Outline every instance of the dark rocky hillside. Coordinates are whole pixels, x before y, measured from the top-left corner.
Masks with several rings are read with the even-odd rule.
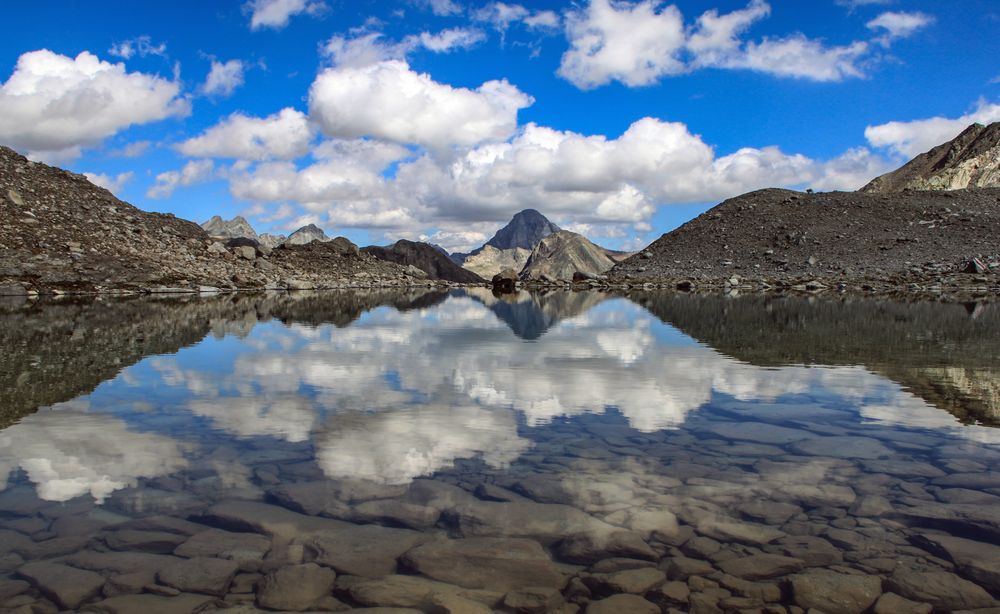
[[[485,280],[474,272],[464,269],[453,261],[444,253],[434,246],[430,244],[405,240],[400,240],[388,247],[374,246],[366,247],[361,250],[364,254],[373,256],[383,261],[395,263],[404,266],[410,265],[426,273],[429,278],[467,284],[484,283]]]
[[[125,290],[179,290],[196,291],[203,286],[219,288],[257,288],[404,285],[424,282],[397,265],[367,257],[342,245],[329,247],[293,246],[276,254],[247,245],[217,242],[199,225],[170,215],[144,212],[91,183],[81,175],[27,160],[12,150],[0,146],[0,294]],[[314,262],[305,256],[315,251],[326,256]]]
[[[646,250],[615,266],[609,275],[613,280],[661,280],[665,278],[727,279],[735,275],[743,279],[773,280],[810,278],[833,280],[885,279],[899,275],[899,281],[948,282],[948,277],[956,275],[971,258],[978,257],[985,266],[978,274],[984,284],[995,285],[1000,262],[1000,188],[946,192],[916,191],[887,194],[830,192],[812,194],[776,189],[760,190],[729,199],[652,243]]]

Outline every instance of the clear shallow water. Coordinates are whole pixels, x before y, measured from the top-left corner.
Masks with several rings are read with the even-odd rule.
[[[429,611],[666,611],[671,608],[705,612],[814,607],[829,612],[903,611],[899,596],[946,611],[996,606],[1000,588],[1000,439],[1000,316],[996,307],[683,296],[564,293],[496,298],[487,291],[267,295],[144,301],[0,305],[2,410],[10,425],[0,432],[0,600],[3,606],[185,611],[233,605],[283,610],[390,606]]]

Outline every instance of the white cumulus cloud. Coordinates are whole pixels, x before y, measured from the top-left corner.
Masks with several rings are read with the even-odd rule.
[[[987,124],[1000,121],[1000,104],[980,101],[975,110],[957,118],[949,118],[938,116],[925,119],[906,121],[894,121],[867,127],[864,136],[873,147],[885,148],[900,156],[911,158],[936,146],[952,139],[973,123]]]
[[[327,136],[345,138],[368,136],[400,143],[416,144],[440,151],[456,145],[468,146],[490,140],[503,140],[517,128],[517,111],[532,104],[533,99],[505,80],[486,82],[475,90],[454,87],[434,81],[428,74],[414,72],[404,61],[392,60],[361,67],[341,67],[329,68],[320,73],[309,90],[309,115],[316,121]]]
[[[586,8],[569,12],[566,17],[566,32],[571,46],[562,57],[558,73],[580,88],[589,89],[617,80],[629,86],[649,85],[665,75],[682,73],[687,69],[680,55],[685,45],[685,29],[682,15],[676,6],[661,7],[655,0],[647,0],[634,4],[613,4],[608,0],[593,0]]]
[[[129,171],[113,176],[106,174],[85,172],[84,174],[91,183],[104,188],[116,195],[120,193],[124,186],[134,178],[134,172]]]
[[[408,36],[397,42],[387,39],[381,32],[360,32],[352,36],[336,35],[330,38],[322,47],[322,53],[335,67],[363,67],[387,60],[405,60],[410,54],[423,49],[436,53],[449,53],[457,50],[471,48],[486,39],[483,31],[473,28],[459,27],[447,29],[432,33],[427,31]]]
[[[885,12],[865,24],[871,30],[885,30],[885,35],[877,40],[882,44],[888,46],[892,40],[908,37],[932,23],[934,18],[924,13],[916,12]]]
[[[251,30],[258,30],[262,28],[282,29],[289,23],[291,17],[302,14],[315,16],[324,13],[329,7],[321,0],[250,0],[243,6],[250,14],[250,24]]]
[[[245,69],[244,64],[241,60],[236,59],[223,62],[215,60],[211,60],[211,67],[205,81],[200,88],[201,92],[209,96],[228,97],[239,87],[244,84],[244,75]]]
[[[189,157],[212,158],[227,158],[245,160],[294,159],[307,154],[313,137],[313,131],[305,114],[292,108],[286,108],[274,114],[263,118],[252,117],[236,112],[199,135],[177,145],[178,151]]]
[[[193,160],[188,162],[178,171],[170,171],[158,174],[155,180],[155,184],[147,190],[146,196],[154,199],[169,198],[178,187],[193,185],[210,180],[215,174],[215,166],[213,160]]]
[[[0,140],[17,148],[28,150],[33,156],[47,159],[79,155],[81,148],[99,145],[105,139],[130,126],[155,122],[169,117],[188,115],[191,105],[180,93],[180,84],[154,75],[126,71],[124,64],[106,62],[86,51],[72,58],[43,49],[22,54],[19,58],[13,73],[0,88]]]

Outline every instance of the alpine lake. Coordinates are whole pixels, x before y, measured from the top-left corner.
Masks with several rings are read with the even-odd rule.
[[[805,613],[1000,612],[1000,572],[1000,305],[915,303],[827,298],[584,292],[496,295],[484,289],[425,289],[169,296],[123,299],[66,297],[0,304],[0,612],[96,611],[113,613],[302,611],[631,613],[678,612]]]

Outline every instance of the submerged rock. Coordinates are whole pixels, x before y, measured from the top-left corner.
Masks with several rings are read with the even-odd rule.
[[[28,581],[42,593],[64,609],[75,609],[83,603],[97,596],[100,592],[105,583],[104,577],[91,571],[83,570],[57,563],[39,562],[26,564],[18,570],[18,575]]]
[[[308,610],[323,597],[329,595],[333,587],[336,576],[334,571],[312,563],[284,567],[265,576],[258,586],[257,601],[260,606],[275,610],[300,611]]]
[[[307,559],[335,569],[339,572],[363,577],[377,577],[395,573],[397,565],[397,559],[406,552],[414,547],[433,539],[431,535],[407,529],[390,528],[377,525],[350,525],[347,529],[322,531],[300,539],[299,542],[305,547]]]
[[[213,558],[200,557],[187,560],[183,560],[161,569],[157,575],[157,579],[162,583],[184,592],[202,593],[211,595],[222,596],[226,593],[230,584],[238,569],[238,564],[232,561]]]
[[[428,577],[467,588],[507,591],[526,586],[561,588],[565,583],[565,577],[555,566],[548,555],[536,541],[525,539],[497,538],[468,538],[457,540],[440,540],[421,545],[406,553],[402,560],[407,566]]]
[[[882,594],[882,581],[878,576],[850,575],[818,570],[792,576],[790,580],[794,600],[796,604],[808,610],[814,608],[830,614],[860,614],[868,610]]]

